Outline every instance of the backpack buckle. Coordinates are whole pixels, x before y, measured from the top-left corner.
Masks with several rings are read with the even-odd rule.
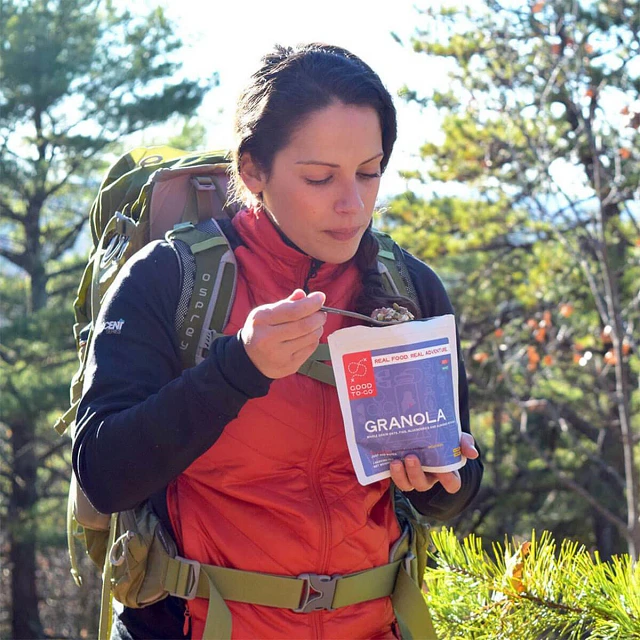
[[[298,576],[299,579],[304,581],[301,600],[299,606],[292,610],[297,613],[307,613],[319,610],[333,610],[332,605],[335,593],[337,582],[342,576],[338,574],[332,576],[319,574],[305,573]]]
[[[191,600],[196,597],[199,582],[201,565],[198,561],[190,560],[180,556],[175,556],[175,560],[179,561],[179,569],[176,578],[176,584],[171,588],[166,589],[170,595],[174,595],[187,600]]]

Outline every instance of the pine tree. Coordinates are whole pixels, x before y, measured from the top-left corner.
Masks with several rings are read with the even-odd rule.
[[[185,78],[175,57],[183,44],[161,9],[153,9],[147,16],[116,8],[113,3],[99,0],[0,0],[0,259],[3,271],[0,278],[2,342],[0,350],[0,386],[3,390],[0,440],[9,444],[0,450],[3,472],[0,478],[0,515],[8,549],[13,604],[11,638],[43,637],[35,580],[35,552],[40,537],[51,533],[38,528],[48,512],[64,513],[65,507],[61,500],[69,474],[68,440],[60,442],[50,427],[68,401],[68,383],[75,354],[72,331],[72,296],[83,269],[83,257],[73,253],[86,223],[91,196],[97,188],[97,170],[103,168],[105,154],[126,136],[176,114],[192,115],[212,82]]]
[[[639,378],[638,348],[640,255],[638,128],[640,124],[640,16],[634,1],[502,3],[488,0],[472,10],[427,8],[421,15],[413,49],[440,67],[451,69],[447,84],[422,97],[407,88],[403,95],[441,116],[443,139],[421,147],[426,169],[415,176],[437,194],[430,199],[408,192],[391,202],[388,219],[394,235],[438,270],[450,288],[460,321],[460,330],[471,379],[474,428],[486,446],[487,478],[468,527],[515,533],[542,521],[558,535],[580,535],[586,544],[598,546],[605,558],[626,548],[634,558],[640,553]],[[453,195],[438,195],[444,182]]]

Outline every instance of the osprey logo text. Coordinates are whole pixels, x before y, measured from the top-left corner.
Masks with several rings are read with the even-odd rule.
[[[104,327],[105,333],[116,334],[120,334],[124,325],[125,321],[124,319],[121,319],[117,321],[108,321],[104,323]]]

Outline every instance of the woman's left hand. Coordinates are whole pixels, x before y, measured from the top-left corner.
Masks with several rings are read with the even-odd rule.
[[[407,455],[403,460],[394,460],[390,466],[391,478],[397,487],[403,491],[416,490],[422,492],[429,490],[439,481],[448,493],[456,493],[461,487],[460,473],[456,470],[442,473],[432,473],[423,471],[417,455]],[[463,431],[461,435],[461,454],[467,458],[474,459],[479,456],[473,436]]]

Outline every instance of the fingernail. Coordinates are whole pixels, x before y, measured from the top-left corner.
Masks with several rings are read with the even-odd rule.
[[[410,467],[414,467],[418,465],[419,464],[419,460],[415,457],[406,457],[405,460],[406,464],[410,466]]]

